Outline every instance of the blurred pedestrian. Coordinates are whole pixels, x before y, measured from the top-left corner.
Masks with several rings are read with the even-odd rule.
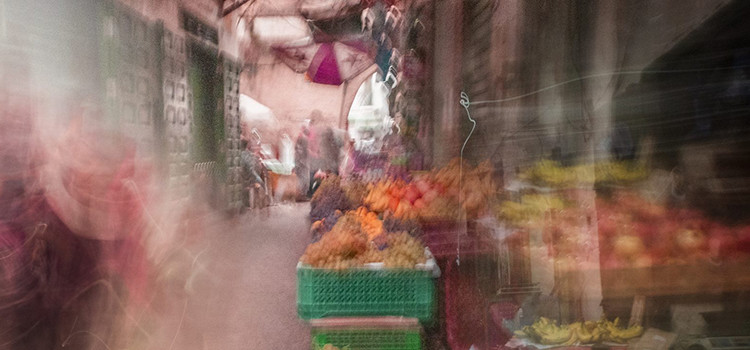
[[[257,147],[253,147],[252,143],[243,140],[242,145],[243,149],[241,153],[241,172],[244,188],[248,191],[247,202],[247,206],[251,208],[256,207],[257,201],[265,185],[262,174],[262,166]]]
[[[309,129],[307,126],[303,126],[300,131],[295,144],[294,155],[294,163],[295,161],[294,172],[299,180],[298,195],[298,199],[306,199],[310,184],[310,174],[308,152],[309,147],[308,145]]]
[[[342,178],[350,177],[354,174],[356,167],[355,161],[357,152],[354,145],[356,140],[350,139],[347,144],[344,154],[343,160],[341,162],[339,173]]]
[[[334,128],[328,127],[322,132],[320,139],[320,152],[321,166],[320,170],[328,174],[334,174],[338,175],[339,164],[341,148],[335,136],[333,129]]]
[[[320,152],[320,133],[319,124],[322,119],[322,112],[316,109],[311,112],[308,141],[308,160],[309,180],[307,196],[312,197],[314,189],[315,174],[319,172],[322,168]]]

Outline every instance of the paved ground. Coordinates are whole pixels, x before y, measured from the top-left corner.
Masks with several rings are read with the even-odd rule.
[[[57,320],[58,332],[62,338],[51,339],[51,325],[37,324],[27,330],[38,332],[13,349],[38,350],[63,347],[72,349],[91,350],[301,350],[310,349],[310,327],[298,318],[296,308],[296,264],[309,241],[309,203],[278,205],[265,210],[248,212],[238,216],[205,215],[192,218],[186,228],[181,228],[179,233],[186,239],[171,248],[169,257],[158,266],[157,286],[145,305],[132,307],[122,304],[105,284],[97,284],[80,308],[69,317]],[[439,350],[444,348],[432,343],[433,338],[429,336],[425,349]],[[0,331],[0,348],[4,349],[2,335]]]
[[[162,336],[171,343],[162,342],[162,349],[209,350],[301,350],[310,349],[310,327],[298,318],[296,308],[296,264],[310,240],[308,215],[309,203],[278,205],[264,211],[246,213],[233,220],[221,219],[211,227],[218,228],[215,237],[206,237],[206,250],[198,256],[199,263],[191,268],[196,277],[189,285],[189,297],[173,299],[172,316],[164,319],[173,323],[178,318],[182,323],[163,328],[167,333]],[[425,348],[436,350],[445,349],[434,332],[428,332]],[[181,309],[185,310],[185,317],[176,317]],[[177,327],[179,336],[172,339],[172,335]],[[189,303],[186,309],[184,299]]]
[[[205,237],[210,243],[197,259],[198,273],[189,285],[187,299],[175,301],[173,310],[185,309],[185,317],[181,318],[180,333],[173,341],[172,349],[228,350],[226,349],[309,349],[310,339],[308,326],[297,317],[296,306],[296,279],[295,266],[309,240],[309,223],[307,218],[309,204],[285,204],[273,207],[266,211],[246,213],[235,219],[216,226],[220,228],[214,237]],[[166,321],[174,322],[175,318],[171,317]]]

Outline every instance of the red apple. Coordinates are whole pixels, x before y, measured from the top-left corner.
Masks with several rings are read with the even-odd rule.
[[[412,185],[407,186],[405,192],[404,190],[404,194],[403,198],[411,203],[414,203],[420,196],[420,195],[419,191],[415,185],[411,184]]]
[[[425,201],[421,198],[416,200],[415,200],[413,204],[413,207],[417,209],[421,209],[425,207]]]
[[[706,242],[705,238],[702,232],[696,230],[688,229],[681,229],[675,236],[675,241],[678,247],[683,251],[687,253],[694,253],[698,251],[703,248]]]
[[[619,235],[613,242],[613,248],[614,252],[618,257],[625,258],[633,258],[639,255],[645,251],[645,249],[642,241],[639,237],[631,235]]]
[[[731,260],[737,257],[738,254],[736,244],[737,246],[737,241],[728,228],[718,225],[713,227],[708,239],[708,249],[710,257],[716,260]]]
[[[416,181],[415,185],[421,195],[423,195],[432,189],[430,185],[427,181],[423,180],[419,179],[421,180]]]

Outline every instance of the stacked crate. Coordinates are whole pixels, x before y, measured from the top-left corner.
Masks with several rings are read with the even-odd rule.
[[[422,325],[431,325],[434,321],[437,307],[435,279],[440,273],[433,258],[426,264],[422,264],[414,269],[387,269],[380,266],[370,266],[340,270],[334,270],[297,265],[298,293],[297,303],[299,316],[311,322],[313,349],[321,349],[327,344],[350,350],[417,350],[422,348]]]

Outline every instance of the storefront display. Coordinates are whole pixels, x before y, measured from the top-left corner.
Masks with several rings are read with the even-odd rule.
[[[496,192],[487,164],[474,168],[455,160],[446,167],[428,172],[416,172],[404,179],[386,180],[368,184],[360,181],[329,179],[321,186],[320,199],[328,196],[346,199],[347,204],[327,211],[330,215],[313,223],[312,234],[318,241],[310,246],[300,262],[342,271],[376,262],[385,262],[386,267],[410,267],[425,261],[418,251],[428,245],[442,271],[447,294],[440,294],[439,307],[446,307],[447,337],[456,342],[465,342],[469,331],[462,328],[468,321],[469,308],[458,309],[450,305],[458,292],[466,298],[473,282],[478,286],[489,281],[463,275],[469,270],[457,268],[452,261],[458,253],[471,260],[483,255],[498,256],[498,245],[512,244],[512,237],[527,237],[532,232],[541,231],[542,240],[513,246],[514,261],[504,260],[499,263],[505,268],[516,267],[506,278],[520,279],[519,273],[540,272],[537,268],[524,272],[517,267],[539,264],[531,260],[543,258],[538,252],[547,252],[554,267],[553,279],[559,283],[578,280],[581,268],[590,269],[601,275],[601,287],[605,301],[642,295],[650,297],[704,292],[711,284],[720,285],[724,292],[741,291],[745,282],[739,266],[749,260],[744,226],[711,219],[699,211],[657,203],[652,196],[641,195],[651,175],[650,171],[639,163],[607,162],[567,167],[551,161],[542,161],[524,170],[513,191]],[[515,335],[506,346],[521,347],[577,346],[603,343],[624,345],[638,340],[648,326],[622,321],[627,314],[605,305],[605,313],[613,318],[575,322],[555,321],[534,316],[534,322],[510,330],[506,323],[515,313],[506,314],[507,319],[483,325],[485,331],[472,336],[475,340],[500,332],[515,331]],[[593,212],[579,206],[581,195],[595,197],[593,211],[598,239],[599,265],[580,264],[569,260],[580,254],[579,219]],[[516,232],[497,242],[492,237],[498,233],[482,234],[478,223],[491,218],[506,232]],[[475,300],[488,318],[495,297],[478,294]],[[419,228],[398,234],[388,233],[387,222],[411,225]],[[568,285],[569,290],[558,295],[563,303],[585,285]],[[537,306],[535,315],[554,313],[555,308]],[[537,281],[545,276],[532,274],[524,278],[528,281]],[[468,231],[461,233],[461,221],[469,223]],[[672,277],[678,270],[687,276],[683,279]],[[352,227],[359,227],[359,238],[354,234]],[[443,207],[442,211],[435,209],[435,201]],[[367,249],[367,241],[378,249]],[[342,234],[343,227],[349,227],[348,234]],[[528,249],[526,255],[517,249]]]

